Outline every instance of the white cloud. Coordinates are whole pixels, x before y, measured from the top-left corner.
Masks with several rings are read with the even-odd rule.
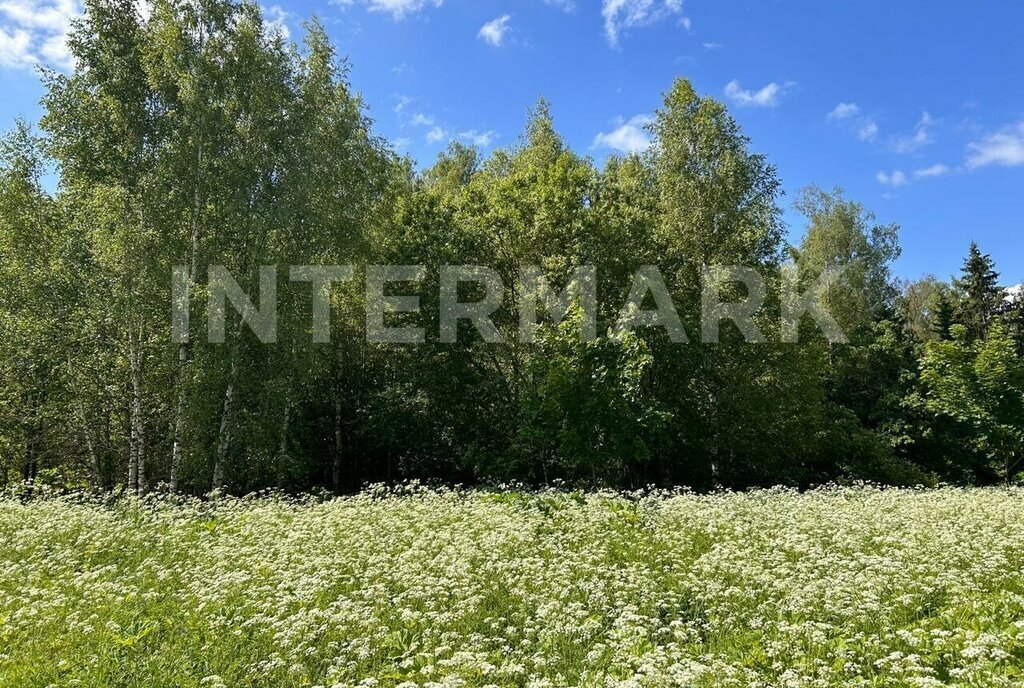
[[[478,33],[478,37],[493,46],[498,47],[502,46],[506,35],[510,29],[509,24],[512,16],[507,14],[486,23],[482,26]]]
[[[409,123],[415,126],[419,126],[430,127],[434,125],[435,121],[433,117],[420,113],[415,113]]]
[[[707,50],[716,50],[720,49],[725,46],[721,44],[716,42],[705,42],[701,45]]]
[[[915,170],[913,174],[915,178],[922,178],[943,176],[949,172],[949,168],[942,164],[935,164],[926,168]]]
[[[81,12],[81,7],[76,3],[70,0],[58,0],[51,2],[31,0],[4,0],[0,5],[0,14],[5,15],[8,21],[26,30],[34,30],[45,33],[61,33],[66,32],[70,25],[70,21]]]
[[[1007,166],[1015,166],[1024,165],[1024,119],[1014,125],[993,133],[988,134],[978,141],[970,143],[967,148],[967,166],[970,170],[992,165]]]
[[[865,142],[873,142],[877,137],[880,128],[870,116],[861,116],[861,107],[855,103],[840,102],[825,116],[828,121],[835,122],[856,135],[859,140]]]
[[[27,31],[20,29],[15,29],[9,33],[0,25],[0,66],[10,68],[30,67],[36,63],[37,59],[32,53],[32,37]]]
[[[861,111],[858,105],[854,103],[840,103],[828,114],[827,119],[832,120],[843,120],[857,115]]]
[[[724,92],[727,97],[740,107],[774,107],[778,105],[781,96],[791,83],[781,85],[775,82],[771,82],[757,91],[753,91],[742,88],[738,80],[733,80],[726,85]]]
[[[649,115],[638,115],[627,121],[619,120],[618,127],[607,133],[599,133],[595,138],[591,148],[609,148],[621,153],[629,153],[645,151],[650,145],[651,141],[645,127],[653,122],[653,118]]]
[[[134,4],[141,18],[144,22],[148,22],[152,15],[154,9],[152,0],[135,0]]]
[[[74,66],[74,60],[67,43],[67,38],[66,34],[52,36],[43,41],[40,51],[42,58],[44,64],[69,70]]]
[[[284,39],[290,39],[291,35],[287,24],[287,20],[290,14],[284,10],[278,5],[274,5],[267,7],[261,6],[264,17],[264,26],[268,33],[272,34],[276,31],[280,32]]]
[[[0,0],[0,67],[11,68],[30,68],[37,64],[41,64],[60,69],[70,69],[73,65],[73,59],[67,47],[67,36],[72,20],[80,14],[81,7],[76,0]]]
[[[1013,303],[1015,303],[1024,298],[1024,283],[1006,288],[1006,301]]]
[[[468,141],[473,145],[479,147],[488,147],[497,137],[496,132],[491,131],[480,132],[474,129],[459,133],[459,138]]]
[[[895,170],[890,173],[883,171],[879,171],[876,175],[876,180],[880,183],[894,188],[908,184],[908,177],[901,170]]]
[[[370,12],[382,12],[390,14],[394,20],[400,20],[409,15],[417,13],[427,7],[440,7],[444,0],[331,0],[335,5],[350,6],[357,3],[365,4]]]
[[[876,139],[879,131],[878,125],[872,119],[864,119],[861,123],[857,131],[857,136],[859,140],[866,142],[871,142]]]
[[[942,164],[935,164],[928,167],[915,170],[911,176],[898,169],[891,171],[893,172],[880,171],[876,174],[876,180],[881,184],[893,188],[904,186],[910,184],[912,180],[918,180],[937,177],[945,175],[949,173],[950,169],[946,166]]]
[[[58,0],[54,2],[36,2],[32,0],[4,0],[0,5],[0,13],[5,15],[13,22],[26,29],[34,29],[54,33],[65,30],[68,26],[69,19],[80,13],[80,9],[75,3],[68,0]]]
[[[405,108],[409,106],[414,100],[413,98],[403,94],[393,94],[392,98],[396,100],[396,104],[393,108],[393,112],[397,115],[401,115]]]
[[[433,127],[426,135],[426,139],[428,143],[437,143],[449,137],[447,131],[440,127]]]
[[[935,122],[928,112],[924,112],[918,122],[915,126],[914,131],[910,134],[899,136],[893,138],[891,144],[893,150],[898,153],[911,153],[928,144],[933,142],[930,129]]]
[[[546,4],[557,8],[568,13],[574,12],[576,8],[575,2],[572,0],[544,0]]]
[[[657,22],[670,15],[682,13],[683,7],[682,0],[602,0],[602,13],[605,23],[605,34],[610,45],[617,47],[623,32],[632,28],[646,26]]]

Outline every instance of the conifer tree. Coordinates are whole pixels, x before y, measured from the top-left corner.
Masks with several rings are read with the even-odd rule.
[[[998,285],[999,275],[994,268],[994,262],[988,254],[982,254],[976,242],[972,242],[962,269],[962,277],[954,281],[955,287],[960,291],[962,296],[958,309],[958,322],[966,326],[968,338],[973,341],[984,337],[994,315],[998,313],[1005,300],[1005,290]]]
[[[940,340],[949,340],[951,329],[956,321],[956,313],[957,309],[950,294],[944,291],[939,294],[935,310],[932,317],[931,328],[934,333],[938,336]]]

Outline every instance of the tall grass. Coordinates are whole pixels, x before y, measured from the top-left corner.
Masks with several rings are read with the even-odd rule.
[[[501,493],[379,489],[338,500],[262,498],[202,502],[156,498],[95,502],[79,497],[0,499],[0,686],[206,687],[413,686],[1010,686],[1024,683],[1024,490],[885,490],[863,487],[798,493],[780,490],[721,495]]]

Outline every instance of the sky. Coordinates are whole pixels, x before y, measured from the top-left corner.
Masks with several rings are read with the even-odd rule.
[[[422,165],[429,165],[452,139],[474,144],[485,152],[517,143],[529,108],[542,96],[550,100],[557,128],[574,149],[601,164],[608,155],[643,148],[649,141],[643,128],[676,76],[689,78],[701,94],[723,100],[751,140],[751,150],[768,155],[785,187],[784,205],[792,240],[797,241],[805,226],[790,204],[803,186],[840,187],[875,213],[879,222],[900,224],[903,254],[894,267],[900,277],[911,280],[930,273],[945,279],[958,271],[972,239],[993,256],[1006,284],[1024,282],[1024,3],[1008,0],[979,3],[912,0],[839,2],[689,0],[282,0],[263,5],[267,18],[299,41],[306,18],[320,16],[340,53],[351,61],[350,81],[365,100],[376,131]],[[42,90],[35,67],[69,68],[64,38],[70,21],[79,10],[78,0],[0,0],[0,128],[9,129],[17,116],[37,121]]]

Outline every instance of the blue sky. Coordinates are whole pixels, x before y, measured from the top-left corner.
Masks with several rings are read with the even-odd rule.
[[[724,100],[752,140],[752,149],[770,156],[787,190],[787,209],[796,190],[811,182],[827,188],[840,186],[876,213],[880,221],[900,223],[903,254],[895,269],[905,279],[932,273],[944,278],[957,271],[972,238],[994,256],[1007,284],[1024,280],[1024,3],[1002,0],[983,3],[905,1],[811,2],[701,0],[335,0],[330,2],[288,1],[265,5],[268,15],[299,39],[303,19],[315,14],[322,18],[341,53],[351,58],[351,81],[364,96],[377,130],[422,164],[429,164],[453,137],[489,150],[516,142],[528,108],[542,95],[552,101],[557,126],[574,148],[600,162],[611,152],[645,145],[643,125],[676,75],[690,78],[700,92]],[[62,36],[78,0],[0,0],[0,76],[4,85],[0,121],[6,129],[17,115],[36,120],[41,89],[32,64],[65,64]],[[794,238],[802,231],[799,218],[787,211]]]

